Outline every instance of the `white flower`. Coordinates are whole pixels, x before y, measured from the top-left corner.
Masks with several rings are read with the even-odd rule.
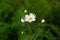
[[[26,22],[30,22],[35,21],[36,15],[32,13],[28,14],[30,15],[25,15],[25,20]]]
[[[43,18],[41,22],[44,23],[45,21]]]
[[[21,19],[21,22],[24,23],[26,21],[23,19]]]
[[[27,11],[28,10],[24,10],[25,14]]]
[[[21,34],[25,33],[23,32],[22,30]]]

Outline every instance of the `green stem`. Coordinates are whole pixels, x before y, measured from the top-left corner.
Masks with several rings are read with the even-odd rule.
[[[31,28],[28,22],[27,25],[30,32],[32,32]]]

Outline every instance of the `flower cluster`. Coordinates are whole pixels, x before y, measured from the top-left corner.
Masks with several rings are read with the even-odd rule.
[[[29,22],[36,21],[36,15],[32,13],[30,13],[28,14],[30,15],[26,14],[24,18],[21,18],[21,22],[24,23],[25,22]],[[45,21],[45,19],[43,19],[42,18],[41,23],[44,23]],[[26,11],[25,9],[24,13],[27,13],[27,9]]]
[[[23,17],[21,20],[22,24],[24,22],[31,22],[36,20],[35,17],[36,19],[36,15],[32,13],[30,13],[28,14],[30,15],[26,14],[23,20]]]

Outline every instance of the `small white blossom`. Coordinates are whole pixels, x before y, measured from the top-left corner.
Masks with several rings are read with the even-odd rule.
[[[27,11],[28,10],[24,10],[25,14]]]
[[[44,23],[45,21],[46,20],[42,19],[41,22]]]
[[[26,21],[23,19],[21,19],[21,22],[24,23]]]
[[[30,15],[25,15],[25,20],[26,22],[30,22],[35,21],[36,15],[32,13],[28,14]]]
[[[25,33],[23,32],[22,30],[21,34]]]

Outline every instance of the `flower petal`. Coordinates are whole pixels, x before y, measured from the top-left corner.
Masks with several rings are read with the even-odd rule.
[[[29,17],[29,15],[25,15],[25,17]]]
[[[28,15],[35,18],[37,16],[35,14],[31,13]]]
[[[28,21],[31,22],[32,22],[32,20]]]
[[[33,22],[34,21],[37,19],[33,18]]]

